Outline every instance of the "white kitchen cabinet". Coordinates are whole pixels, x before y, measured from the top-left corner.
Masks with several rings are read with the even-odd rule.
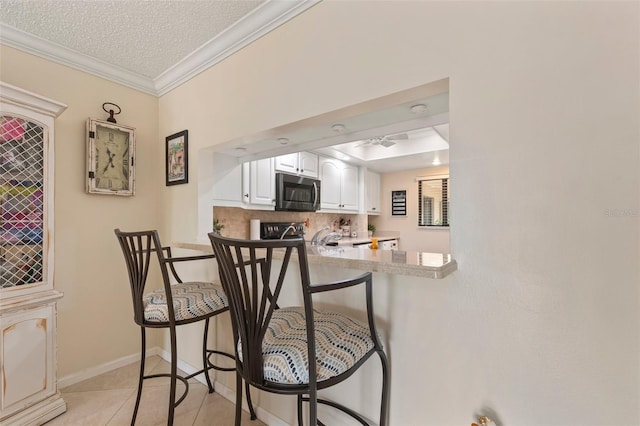
[[[307,152],[299,152],[299,159],[300,175],[308,177],[317,178],[319,173],[318,168],[318,156],[315,154]]]
[[[54,289],[54,134],[54,119],[66,109],[66,105],[0,82],[0,217],[2,225],[0,232],[0,424],[41,424],[66,411],[66,405],[57,388],[56,369],[56,304],[63,294]]]
[[[250,172],[249,183],[250,181],[249,194],[250,204],[274,207],[275,205],[275,183],[274,158],[268,158],[250,162]]]
[[[213,161],[213,206],[234,207],[249,209],[260,209],[273,210],[275,205],[275,180],[274,159],[270,158],[243,163],[238,163],[237,159],[224,154],[215,153]]]
[[[215,153],[213,157],[213,177],[212,187],[213,206],[238,207],[243,207],[243,203],[248,202],[248,194],[246,201],[243,195],[249,191],[243,191],[243,185],[245,180],[243,174],[243,165],[234,157],[219,153]]]
[[[336,159],[324,157],[320,157],[319,162],[319,175],[321,183],[321,210],[354,211],[358,211],[358,192],[359,190],[358,167],[353,165],[348,164]]]
[[[315,154],[307,152],[299,152],[275,157],[275,170],[307,177],[318,178],[318,156]]]
[[[365,173],[365,209],[367,214],[374,215],[379,215],[381,212],[381,206],[380,202],[381,198],[381,178],[380,174],[367,170]]]

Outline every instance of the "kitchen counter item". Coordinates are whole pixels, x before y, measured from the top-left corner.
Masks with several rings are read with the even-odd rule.
[[[259,219],[251,219],[250,222],[250,239],[253,240],[260,240],[261,238],[260,236],[261,232],[260,223],[261,223]]]
[[[371,241],[370,248],[373,249],[377,249],[379,248],[378,243],[378,238],[372,238]]]

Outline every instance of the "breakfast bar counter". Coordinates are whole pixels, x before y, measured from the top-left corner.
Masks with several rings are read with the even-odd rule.
[[[307,243],[308,264],[325,265],[331,267],[354,269],[359,270],[437,279],[446,277],[458,268],[456,262],[449,254],[408,251],[371,249],[337,246],[339,247],[313,246]],[[203,242],[177,242],[172,245],[180,248],[212,252],[211,243]],[[274,253],[274,257],[278,257],[278,253]]]

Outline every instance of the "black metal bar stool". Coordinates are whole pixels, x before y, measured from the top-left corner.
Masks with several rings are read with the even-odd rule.
[[[161,245],[157,231],[122,232],[117,228],[115,232],[123,252],[128,272],[134,309],[134,320],[141,328],[141,357],[139,381],[136,402],[131,422],[134,426],[139,406],[144,380],[157,377],[170,377],[170,387],[169,408],[167,424],[173,425],[175,408],[186,398],[189,388],[188,379],[203,373],[210,393],[215,392],[209,376],[209,370],[234,371],[233,367],[218,367],[209,359],[214,353],[234,359],[233,355],[207,348],[209,318],[229,310],[227,297],[220,285],[204,282],[182,282],[175,268],[175,263],[194,261],[215,258],[214,254],[191,256],[173,257],[170,248]],[[176,326],[205,320],[202,350],[203,368],[187,376],[178,376],[177,371],[177,349]],[[168,328],[170,335],[171,357],[171,372],[167,374],[144,375],[146,344],[146,328]],[[162,288],[145,294],[145,288],[150,265],[154,256],[158,259],[163,282]],[[176,401],[176,387],[178,379],[185,385],[184,393]],[[256,419],[249,393],[247,399],[252,419]],[[171,283],[172,278],[176,283]]]
[[[319,398],[318,391],[335,385],[347,379],[375,353],[379,356],[382,367],[382,386],[379,425],[387,425],[389,398],[389,372],[388,361],[377,333],[374,319],[372,295],[372,274],[368,272],[353,279],[325,284],[311,284],[304,239],[272,240],[237,240],[210,233],[209,237],[215,253],[222,285],[228,297],[236,352],[237,377],[235,426],[241,425],[242,380],[261,390],[274,393],[297,395],[299,426],[303,423],[302,402],[309,402],[309,425],[323,424],[317,419],[317,404],[324,404],[336,408],[354,418],[363,425],[369,424],[361,415],[339,403]],[[341,313],[314,309],[313,296],[319,293],[343,289],[364,283],[367,314],[367,322],[362,322]],[[290,261],[296,256],[304,302],[301,307],[279,307],[278,302]],[[278,269],[273,267],[274,251],[282,255],[282,265]]]

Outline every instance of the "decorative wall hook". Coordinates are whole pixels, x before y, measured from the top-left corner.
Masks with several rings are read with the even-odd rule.
[[[105,120],[108,122],[116,123],[116,118],[115,120],[114,115],[117,115],[121,113],[121,108],[117,105],[113,103],[107,102],[106,102],[102,104],[102,106],[103,110],[111,115]],[[114,112],[114,109],[107,109],[106,106],[108,105],[113,106],[117,108],[117,112]]]

